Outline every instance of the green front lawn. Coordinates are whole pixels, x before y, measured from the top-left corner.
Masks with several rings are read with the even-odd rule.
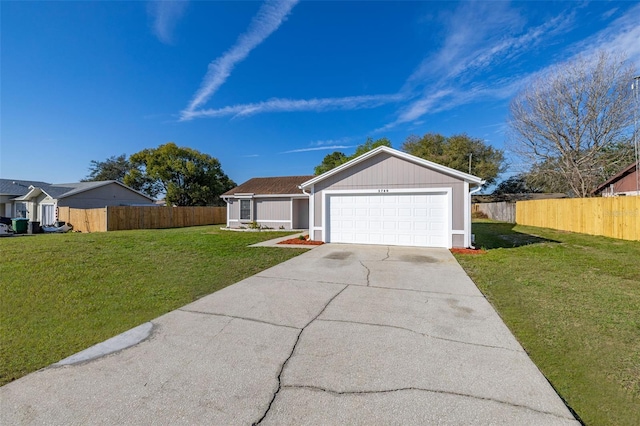
[[[181,306],[302,253],[305,249],[275,248],[247,248],[249,244],[287,235],[283,232],[239,232],[221,231],[218,225],[177,229],[124,231],[106,233],[41,235],[0,239],[0,384],[4,384]]]
[[[483,255],[456,255],[457,259],[499,313],[534,361],[566,402],[587,425],[638,425],[640,420],[640,243],[488,221],[477,221],[473,225],[477,245],[489,251]]]

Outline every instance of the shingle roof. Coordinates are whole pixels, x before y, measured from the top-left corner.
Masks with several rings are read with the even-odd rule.
[[[120,183],[112,180],[108,181],[99,181],[53,184],[43,182],[6,179],[0,179],[0,195],[9,195],[17,197],[21,197],[29,193],[29,186],[42,189],[47,194],[53,198],[58,199],[66,197],[95,188],[113,183]],[[141,194],[151,200],[153,199],[145,194]]]
[[[254,194],[258,195],[285,194],[299,194],[303,192],[297,187],[304,182],[313,178],[315,176],[309,175],[304,176],[293,176],[275,177],[253,178],[230,190],[221,195],[224,196],[231,196],[237,194]]]
[[[11,179],[0,179],[0,195],[10,195],[19,196],[27,194],[31,185],[38,187],[47,186],[51,184],[45,182],[35,181],[31,181]]]

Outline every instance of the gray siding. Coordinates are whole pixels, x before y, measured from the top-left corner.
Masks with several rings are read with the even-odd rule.
[[[238,220],[239,218],[239,204],[240,206],[239,200],[235,199],[229,199],[229,201],[227,205],[229,220]]]
[[[322,181],[315,185],[314,204],[314,226],[322,226],[322,190],[373,189],[426,188],[452,188],[452,199],[453,203],[452,230],[464,230],[464,224],[464,181],[459,179],[415,164],[386,153],[382,153],[372,158],[368,159]]]
[[[284,220],[291,220],[291,198],[259,198],[254,200],[254,219],[257,221],[266,221],[271,220],[275,221]]]
[[[154,205],[153,201],[135,192],[125,188],[115,183],[106,185],[63,198],[58,201],[58,206],[66,206],[74,208],[86,209],[97,208],[108,206],[114,206],[140,204],[145,204]]]
[[[285,229],[291,229],[291,197],[256,198],[251,199],[252,213],[251,220],[239,220],[240,199],[230,199],[227,206],[229,214],[229,226],[234,227],[247,226],[248,223],[255,221],[261,225],[271,228],[278,229],[282,227]]]

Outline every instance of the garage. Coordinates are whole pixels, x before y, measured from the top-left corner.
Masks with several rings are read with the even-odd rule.
[[[480,178],[385,146],[381,146],[302,183],[299,187],[309,198],[309,234],[311,239],[332,243],[458,248],[471,247],[471,194],[481,188],[485,182]]]
[[[326,208],[328,216],[326,234],[325,238],[326,242],[429,247],[448,247],[449,226],[448,221],[449,192],[444,191],[435,192],[383,193],[356,193],[348,194],[327,192]]]

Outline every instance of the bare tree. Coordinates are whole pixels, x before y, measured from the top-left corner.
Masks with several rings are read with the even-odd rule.
[[[631,161],[633,148],[633,97],[630,88],[635,72],[634,67],[626,62],[624,57],[603,51],[592,57],[581,57],[553,68],[516,95],[510,106],[510,149],[531,165],[531,172],[539,181],[547,181],[549,187],[563,187],[578,197],[588,197],[597,185]]]

